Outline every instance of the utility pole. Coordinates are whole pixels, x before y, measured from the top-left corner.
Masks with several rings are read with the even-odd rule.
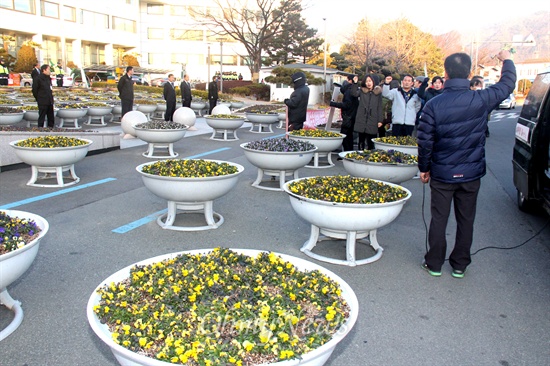
[[[322,100],[324,105],[325,100],[326,90],[326,86],[327,82],[326,77],[327,59],[326,55],[327,49],[326,28],[326,18],[323,18],[324,24],[324,61],[323,65],[324,65],[323,77],[324,81],[323,88],[323,96]]]
[[[224,38],[218,38],[218,39],[220,42],[220,93],[224,92],[223,91],[223,42]]]

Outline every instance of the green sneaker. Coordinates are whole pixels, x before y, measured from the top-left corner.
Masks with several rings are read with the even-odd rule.
[[[427,271],[430,275],[435,277],[439,277],[441,276],[441,272],[432,271],[424,261],[421,266],[421,268]]]
[[[465,270],[461,270],[453,269],[451,275],[455,278],[463,278],[465,274]]]

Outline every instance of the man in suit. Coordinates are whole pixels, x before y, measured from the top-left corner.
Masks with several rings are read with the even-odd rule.
[[[122,107],[121,115],[121,119],[128,112],[133,110],[133,105],[134,93],[132,76],[134,72],[132,66],[128,66],[126,69],[126,74],[121,77],[118,82],[117,87],[121,101],[121,109]]]
[[[165,121],[173,121],[173,115],[176,109],[176,94],[175,90],[174,83],[175,78],[173,74],[168,74],[168,81],[164,85],[163,96],[166,102]]]
[[[35,82],[35,78],[41,74],[40,69],[40,64],[38,61],[34,66],[34,67],[31,73],[31,77],[33,81],[33,83]]]
[[[55,119],[53,106],[54,104],[54,100],[51,86],[50,71],[50,67],[47,63],[41,66],[41,73],[34,79],[32,87],[32,92],[37,102],[39,109],[38,127],[46,127],[53,128],[55,125]],[[47,127],[45,124],[45,119],[47,116]]]
[[[209,114],[212,114],[212,111],[217,104],[218,97],[218,93],[217,78],[215,75],[212,79],[212,80],[213,81],[208,84],[208,89],[209,109]]]
[[[192,100],[191,87],[189,81],[189,75],[185,74],[184,79],[181,83],[180,87],[182,98],[182,105],[185,107],[190,107],[191,101]]]

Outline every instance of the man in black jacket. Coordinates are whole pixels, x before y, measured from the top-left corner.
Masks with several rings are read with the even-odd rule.
[[[354,140],[353,135],[356,115],[359,103],[359,99],[352,96],[352,89],[353,87],[357,88],[358,77],[354,75],[348,75],[340,90],[343,95],[342,102],[330,102],[330,107],[341,108],[342,120],[341,133],[345,134],[346,136],[343,141],[342,146],[343,151],[350,151],[354,150]]]
[[[53,128],[55,125],[55,119],[53,106],[54,104],[54,100],[51,86],[50,71],[50,66],[46,64],[42,65],[40,74],[34,79],[32,87],[32,92],[37,102],[39,110],[38,127],[46,127]],[[47,118],[47,125],[44,124],[46,116]]]
[[[213,108],[217,105],[218,95],[217,78],[215,75],[212,80],[213,81],[208,84],[208,88],[209,108],[209,113],[211,116]]]
[[[34,84],[34,82],[36,77],[40,75],[41,74],[40,69],[40,64],[38,61],[34,66],[34,67],[31,73],[31,77]]]
[[[132,66],[128,66],[126,69],[126,74],[122,76],[119,80],[117,87],[121,101],[121,119],[128,112],[133,110],[133,105],[134,93],[132,76],[134,72]]]
[[[163,96],[166,102],[165,121],[173,121],[173,115],[176,109],[176,94],[175,90],[174,83],[175,78],[173,74],[168,74],[168,81],[164,85]]]
[[[288,107],[288,113],[289,131],[298,130],[302,129],[307,117],[307,108],[309,97],[309,88],[306,84],[306,75],[302,72],[296,72],[291,77],[294,86],[294,90],[290,97],[284,100],[284,102]]]
[[[180,87],[182,99],[182,106],[184,107],[188,107],[190,108],[192,97],[191,91],[191,87],[189,81],[189,75],[185,74],[184,79],[181,83]]]

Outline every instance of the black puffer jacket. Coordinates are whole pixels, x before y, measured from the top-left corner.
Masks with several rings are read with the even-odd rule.
[[[357,84],[350,83],[345,81],[339,91],[343,94],[342,102],[331,102],[329,106],[340,108],[342,113],[342,117],[346,116],[350,117],[352,121],[354,121],[359,103],[359,101],[357,97],[352,96],[352,89],[358,87]]]
[[[382,90],[378,84],[379,79],[376,75],[370,74],[365,77],[361,87],[362,88],[355,88],[352,93],[353,96],[359,96],[359,104],[356,115],[354,131],[360,133],[364,133],[372,135],[376,135],[378,132],[378,123],[383,122],[384,118],[382,103]],[[365,79],[370,78],[373,82],[374,87],[373,90],[368,90],[365,85]]]
[[[297,72],[291,76],[294,86],[294,90],[289,99],[285,99],[284,102],[289,108],[288,113],[289,124],[302,124],[306,121],[307,115],[307,108],[310,90],[306,83],[306,75],[302,72]]]

